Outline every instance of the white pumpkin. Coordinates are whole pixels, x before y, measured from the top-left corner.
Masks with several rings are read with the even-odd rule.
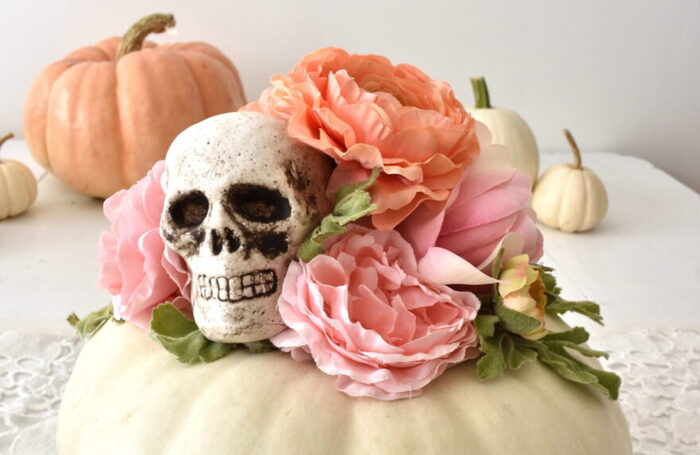
[[[580,151],[571,133],[565,129],[564,133],[574,153],[574,164],[558,163],[546,170],[540,178],[534,190],[532,200],[532,207],[536,212],[538,220],[548,226],[567,232],[580,232],[592,229],[601,221],[607,211],[608,203],[607,194],[604,186],[600,179],[589,169],[582,166]]]
[[[334,389],[335,378],[321,373],[312,362],[296,362],[284,353],[251,354],[240,349],[213,363],[188,366],[178,363],[174,356],[148,337],[147,333],[129,323],[119,324],[110,322],[83,348],[65,392],[58,421],[58,446],[60,455],[99,454],[154,454],[357,455],[361,454],[384,455],[499,455],[506,454],[631,455],[630,435],[620,407],[589,387],[569,383],[545,367],[533,362],[514,373],[486,382],[476,379],[474,360],[449,369],[417,398],[388,402],[367,398],[352,398]]]
[[[27,166],[20,162],[13,160],[4,160],[0,159],[0,220],[23,213],[32,205],[36,198],[37,194],[37,183],[33,174]],[[0,147],[8,140],[14,137],[12,133],[0,138]]]
[[[508,150],[510,164],[520,172],[530,176],[533,187],[539,173],[539,153],[535,138],[530,128],[523,118],[514,111],[504,108],[491,106],[488,88],[483,77],[471,78],[475,99],[475,107],[468,110],[472,117],[486,125],[492,133],[492,143],[505,146]]]

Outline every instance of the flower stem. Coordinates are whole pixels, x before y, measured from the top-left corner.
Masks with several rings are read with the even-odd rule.
[[[475,99],[475,108],[492,108],[490,103],[490,99],[487,85],[484,77],[475,77],[470,79]]]
[[[175,20],[173,14],[157,14],[147,15],[135,23],[127,30],[123,37],[116,54],[116,61],[131,52],[140,50],[147,35],[154,33],[161,33],[175,26]]]
[[[581,154],[578,146],[572,134],[568,129],[564,129],[563,132],[573,152],[574,156],[574,161],[573,165],[577,170],[582,168],[581,158]]]

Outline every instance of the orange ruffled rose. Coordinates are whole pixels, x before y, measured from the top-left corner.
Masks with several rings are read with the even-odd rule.
[[[479,150],[474,121],[455,97],[448,83],[431,79],[415,67],[404,64],[393,66],[387,58],[374,55],[351,55],[339,48],[323,48],[305,57],[286,75],[276,75],[271,78],[272,86],[265,90],[258,101],[245,106],[242,110],[259,111],[288,121],[288,132],[290,136],[333,157],[338,165],[328,186],[331,192],[340,185],[367,179],[372,169],[380,167],[382,172],[371,190],[372,200],[377,207],[371,218],[374,227],[381,230],[393,229],[421,204],[438,212],[443,208],[452,189],[457,186],[466,167],[478,156]]]

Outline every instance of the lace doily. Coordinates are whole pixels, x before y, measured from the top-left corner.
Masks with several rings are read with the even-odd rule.
[[[610,360],[604,362],[608,368],[619,374],[623,380],[620,402],[630,425],[635,455],[696,455],[700,453],[700,329],[675,329],[646,329],[630,331],[602,331],[592,334],[591,346],[611,352]],[[8,331],[0,333],[0,454],[17,455],[55,454],[55,428],[60,399],[81,344],[77,337],[53,333]]]
[[[629,424],[635,455],[700,455],[700,329],[669,328],[665,329],[646,329],[631,331],[603,331],[592,333],[590,343],[593,348],[610,352],[610,358],[601,362],[609,369],[620,375],[623,381],[619,400]]]
[[[15,455],[28,455],[55,454],[56,421],[62,393],[76,359],[82,343],[77,336],[66,337],[66,333],[50,333],[23,331],[0,332],[0,454]]]

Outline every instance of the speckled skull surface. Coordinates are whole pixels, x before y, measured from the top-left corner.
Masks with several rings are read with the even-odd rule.
[[[161,233],[166,242],[187,260],[192,279],[192,301],[195,320],[204,335],[213,341],[239,343],[266,339],[285,329],[277,310],[277,301],[288,265],[295,256],[300,243],[329,209],[325,189],[331,170],[329,159],[323,154],[287,137],[286,122],[258,113],[242,112],[218,115],[194,125],[182,132],[170,146],[166,159],[166,198],[161,220]]]

